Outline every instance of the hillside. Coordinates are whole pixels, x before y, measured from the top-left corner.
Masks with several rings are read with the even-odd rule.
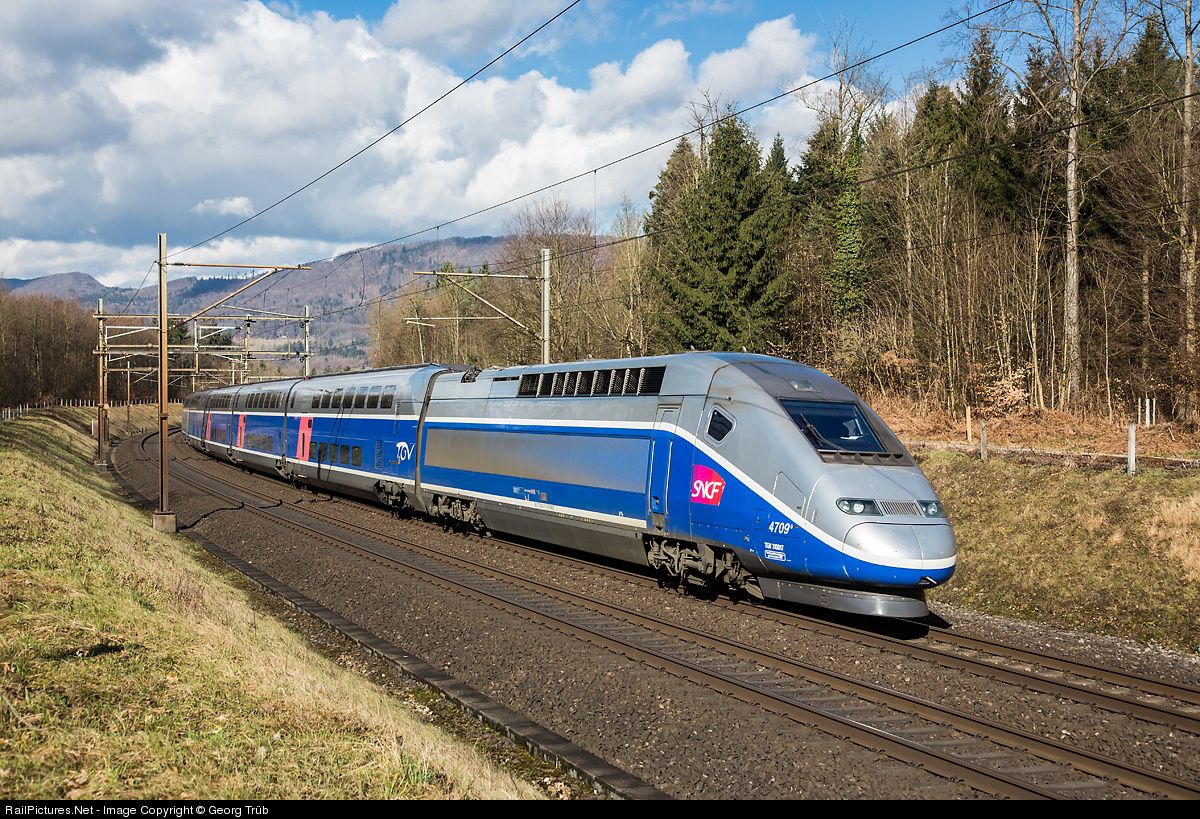
[[[448,262],[460,267],[475,267],[496,259],[504,238],[484,236],[388,246],[313,264],[311,270],[281,274],[234,301],[240,306],[299,315],[306,304],[314,315],[331,314],[328,319],[313,322],[314,369],[318,371],[367,365],[367,311],[347,309],[407,285],[412,279],[412,271],[435,269]],[[151,313],[157,309],[157,283],[149,280],[143,289],[107,287],[86,273],[72,272],[31,279],[0,279],[0,286],[18,295],[44,295],[75,300],[86,308],[95,308],[97,298],[104,298],[109,312]],[[168,290],[171,312],[186,312],[201,309],[245,282],[243,278],[188,276],[170,280]],[[282,331],[294,341],[299,335],[298,328],[291,326]],[[270,332],[267,327],[254,329],[255,336]]]

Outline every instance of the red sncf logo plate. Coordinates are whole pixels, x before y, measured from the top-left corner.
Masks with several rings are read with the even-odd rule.
[[[700,465],[695,465],[693,471],[691,499],[692,503],[701,503],[709,505],[719,505],[725,486],[725,482],[720,474],[708,467]]]

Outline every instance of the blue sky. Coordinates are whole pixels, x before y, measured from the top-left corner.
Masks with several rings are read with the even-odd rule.
[[[199,241],[260,210],[385,133],[564,6],[566,0],[199,0],[167,5],[158,0],[5,0],[0,12],[0,189],[0,275],[22,279],[79,269],[109,284],[137,283],[154,256],[154,235],[165,230],[172,249]],[[314,260],[417,231],[597,166],[688,130],[691,107],[705,90],[722,100],[750,104],[827,74],[828,36],[839,20],[822,5],[740,0],[585,0],[513,55],[350,164],[285,204],[193,254],[188,260],[255,258]],[[863,0],[841,4],[835,12],[853,25],[857,49],[873,54],[939,27],[947,21],[948,2]],[[669,146],[550,193],[595,215],[603,232],[624,197],[644,209]],[[755,110],[747,119],[764,145],[779,132],[794,163],[814,127],[823,88]],[[923,42],[874,65],[898,93],[906,76],[937,64],[957,48],[944,36]],[[452,226],[452,235],[501,234],[521,205],[498,209]]]
[[[583,3],[570,14],[591,17],[603,23],[594,39],[574,42],[571,48],[553,55],[554,74],[570,83],[582,82],[592,65],[616,59],[627,59],[663,36],[682,39],[693,53],[705,54],[735,47],[755,25],[763,20],[793,15],[800,30],[824,36],[841,18],[853,25],[861,46],[869,53],[885,50],[940,27],[958,13],[947,0],[849,0],[837,4],[784,2],[773,0],[735,0],[708,2],[653,3],[612,0],[602,3]],[[900,76],[935,67],[955,50],[945,36],[928,39],[880,62],[885,74]],[[378,24],[395,0],[305,0],[280,5],[308,12],[322,10],[337,18],[359,18],[370,24]],[[476,64],[457,58],[450,63],[460,70],[472,71]],[[511,72],[525,61],[518,60],[499,68],[501,73]]]

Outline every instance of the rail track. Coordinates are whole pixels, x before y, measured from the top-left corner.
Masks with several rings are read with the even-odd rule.
[[[997,795],[1022,797],[1119,796],[1141,793],[1180,798],[1200,798],[1200,789],[1194,784],[954,710],[917,697],[820,668],[800,660],[693,630],[679,624],[491,567],[469,562],[425,543],[371,529],[305,504],[286,504],[279,498],[246,486],[228,487],[211,472],[176,462],[175,476],[195,489],[255,511],[282,526],[388,567],[578,638],[776,714],[818,728],[884,754]],[[1046,680],[1045,676],[921,647],[950,668],[985,666],[995,679],[1016,675],[1030,689],[1059,691],[1058,685],[1090,703],[1127,713],[1135,709],[1176,725],[1196,717],[1162,705],[1128,700],[1076,684]],[[914,646],[906,642],[812,620],[811,629],[833,629],[838,636],[859,632],[854,638],[912,656]],[[550,559],[576,563],[578,559],[501,540],[504,547],[534,551]],[[758,608],[754,613],[801,624],[809,619],[790,613]],[[655,582],[642,574],[588,564],[590,570],[616,571],[638,582]],[[144,448],[153,434],[141,440]]]
[[[1200,735],[1200,690],[1046,652],[1040,652],[959,633],[948,628],[921,622],[911,624],[923,637],[896,636],[879,629],[813,616],[775,606],[753,606],[753,616],[826,636],[889,652],[910,659],[923,660],[951,670],[973,674],[1034,691]],[[535,546],[491,535],[488,544],[569,567],[620,579],[647,588],[659,586],[658,579],[644,571],[572,555],[555,547]],[[380,517],[381,521],[395,522],[395,516],[375,505],[345,497],[337,497],[338,502]],[[438,523],[412,518],[405,523],[433,534],[445,530]],[[733,611],[746,612],[747,604],[717,597],[708,603]],[[201,462],[228,466],[206,459]]]

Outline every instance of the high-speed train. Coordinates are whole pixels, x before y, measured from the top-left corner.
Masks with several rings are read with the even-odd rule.
[[[956,541],[941,502],[910,454],[880,418],[853,391],[816,369],[792,361],[754,354],[695,352],[676,355],[481,370],[433,364],[249,384],[194,393],[185,400],[184,431],[190,444],[212,456],[304,485],[339,492],[497,532],[532,538],[652,568],[678,582],[872,615],[915,618],[926,615],[925,589],[948,581],[956,565]]]

